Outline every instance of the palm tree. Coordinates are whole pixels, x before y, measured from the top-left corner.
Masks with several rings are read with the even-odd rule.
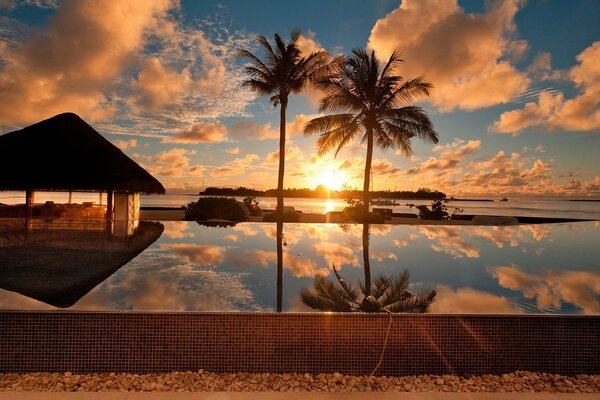
[[[381,274],[374,279],[371,295],[367,295],[367,290],[361,281],[358,289],[341,277],[334,264],[333,268],[337,282],[325,277],[316,276],[313,289],[304,288],[301,293],[302,302],[311,308],[324,311],[343,312],[381,312],[402,313],[417,312],[422,313],[427,312],[430,305],[434,300],[436,295],[435,289],[419,294],[412,294],[408,290],[410,274],[406,269],[395,278]]]
[[[403,62],[398,52],[393,53],[385,65],[379,62],[373,50],[369,53],[361,49],[357,48],[352,50],[353,55],[336,65],[335,71],[315,81],[315,85],[325,93],[320,105],[320,112],[342,112],[339,114],[329,115],[312,119],[304,128],[305,135],[309,136],[316,133],[320,134],[317,144],[320,156],[334,149],[336,157],[342,148],[361,135],[361,142],[367,144],[367,152],[364,173],[363,198],[363,209],[364,219],[369,213],[369,189],[373,148],[376,144],[380,149],[399,148],[406,154],[412,153],[411,139],[416,136],[430,143],[438,143],[438,137],[429,118],[423,109],[408,104],[422,96],[428,95],[432,85],[421,77],[405,81],[397,73],[398,65]]]
[[[286,121],[286,112],[289,94],[301,92],[306,86],[308,82],[316,78],[320,72],[328,72],[329,58],[328,54],[322,50],[306,56],[302,55],[297,43],[301,33],[297,31],[291,31],[291,41],[286,43],[278,33],[274,35],[274,48],[264,36],[258,36],[257,40],[265,52],[264,61],[247,50],[239,50],[238,55],[249,60],[251,64],[246,66],[243,71],[250,77],[242,84],[261,95],[269,96],[274,107],[281,105],[280,112],[279,165],[277,195],[277,207],[276,212],[280,219],[283,214],[283,190],[285,159]]]

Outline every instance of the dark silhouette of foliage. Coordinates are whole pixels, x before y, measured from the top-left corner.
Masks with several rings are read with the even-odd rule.
[[[342,312],[381,312],[404,313],[422,313],[427,312],[429,307],[435,298],[436,292],[432,290],[419,294],[414,294],[408,291],[410,274],[406,269],[395,278],[381,274],[374,278],[369,295],[362,281],[357,288],[341,277],[334,265],[335,281],[325,277],[317,276],[312,289],[304,288],[301,293],[301,298],[304,304],[314,309],[325,311]]]
[[[433,202],[430,209],[427,205],[419,205],[415,206],[419,211],[419,218],[425,220],[450,220],[463,211],[463,210],[459,208],[455,208],[451,215],[448,213],[447,208],[444,202],[438,200]]]
[[[184,220],[205,221],[211,219],[220,219],[239,222],[248,220],[249,214],[248,210],[244,204],[232,198],[220,197],[204,197],[195,202],[190,202],[186,207]]]
[[[248,210],[250,215],[253,216],[259,216],[262,214],[262,210],[259,206],[259,202],[256,201],[255,197],[246,197],[242,200],[244,204]]]

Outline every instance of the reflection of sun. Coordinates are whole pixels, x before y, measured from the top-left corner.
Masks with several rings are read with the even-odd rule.
[[[344,174],[332,168],[327,168],[317,176],[315,180],[317,185],[325,185],[328,189],[333,190],[341,190],[343,183],[347,180]]]
[[[325,210],[324,212],[325,214],[331,211],[334,211],[335,207],[334,202],[332,201],[327,201],[325,204]]]

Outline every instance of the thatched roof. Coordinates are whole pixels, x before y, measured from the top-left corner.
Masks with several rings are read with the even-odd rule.
[[[166,193],[161,183],[106,139],[76,114],[64,113],[14,132],[8,133],[0,136],[0,190],[97,191],[113,190],[146,193]]]
[[[133,236],[121,238],[106,236],[105,232],[98,232],[66,229],[31,231],[26,233],[14,232],[2,234],[1,224],[14,224],[15,220],[0,221],[0,251],[2,255],[0,279],[0,288],[18,293],[56,307],[66,308],[73,305],[93,289],[142,252],[160,237],[165,226],[157,222],[141,221]]]

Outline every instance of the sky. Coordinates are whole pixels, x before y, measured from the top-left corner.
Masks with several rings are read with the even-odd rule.
[[[262,55],[255,36],[273,37],[276,32],[289,39],[289,31],[298,27],[303,33],[298,45],[305,54],[322,49],[333,55],[348,54],[355,47],[367,48],[384,60],[394,50],[402,51],[404,63],[400,71],[405,80],[422,75],[435,86],[430,95],[416,103],[427,111],[441,140],[435,145],[413,141],[414,154],[407,156],[393,149],[374,151],[373,184],[374,190],[415,190],[424,186],[456,197],[571,198],[600,198],[600,23],[600,4],[594,0],[554,1],[550,0],[462,1],[407,0],[397,1],[200,1],[0,0],[0,133],[10,132],[63,112],[75,112],[161,181],[169,193],[196,193],[206,186],[244,186],[262,189],[277,187],[278,129],[279,110],[242,85],[244,60],[235,56],[240,48]],[[303,137],[303,124],[319,115],[319,92],[312,88],[291,98],[287,114],[286,187],[349,186],[361,188],[366,150],[360,143],[351,144],[334,158],[332,154],[317,157],[316,137]]]

